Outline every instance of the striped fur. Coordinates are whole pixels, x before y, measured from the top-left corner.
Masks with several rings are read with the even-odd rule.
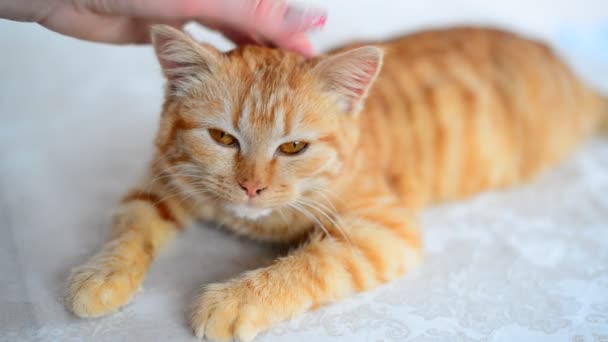
[[[280,50],[248,46],[223,54],[210,47],[197,44],[181,32],[163,26],[153,29],[153,39],[167,79],[167,92],[156,143],[157,152],[148,177],[124,197],[108,243],[91,261],[74,271],[69,283],[68,305],[78,316],[98,316],[111,312],[128,302],[141,283],[150,264],[161,245],[192,219],[217,220],[237,233],[261,240],[299,243],[299,247],[270,266],[246,273],[224,283],[208,285],[194,305],[191,323],[196,335],[216,340],[251,339],[271,325],[306,310],[376,286],[406,273],[420,261],[421,241],[415,217],[418,210],[435,202],[463,198],[484,190],[522,183],[560,160],[598,127],[605,101],[579,81],[546,46],[498,30],[461,28],[423,32],[370,46],[356,44],[311,60]],[[277,146],[292,141],[308,142],[308,148],[301,154],[288,157],[277,152]],[[216,128],[234,137],[239,143],[221,147],[207,130]],[[259,191],[244,192],[242,184],[255,184]]]

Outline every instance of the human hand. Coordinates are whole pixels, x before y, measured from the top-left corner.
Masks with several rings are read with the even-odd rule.
[[[285,0],[28,0],[10,0],[0,7],[0,16],[23,21],[34,21],[51,30],[70,36],[86,40],[114,43],[149,43],[149,26],[153,24],[166,24],[181,28],[187,21],[195,21],[210,28],[218,30],[237,44],[254,43],[282,47],[308,56],[312,56],[312,48],[306,34],[309,30],[322,27],[326,19],[325,11],[314,9],[301,9],[287,4]]]

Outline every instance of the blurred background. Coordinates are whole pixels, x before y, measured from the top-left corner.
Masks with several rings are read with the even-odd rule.
[[[64,311],[61,302],[64,280],[70,268],[80,263],[95,250],[107,232],[114,203],[142,170],[151,153],[162,99],[162,77],[150,46],[114,46],[81,41],[48,31],[37,25],[0,20],[0,341],[4,330],[18,337],[46,339],[68,322],[73,330],[85,327],[96,334],[99,328],[75,321]],[[333,0],[315,3],[329,10],[329,19],[324,29],[312,34],[313,45],[320,51],[354,39],[378,39],[427,28],[457,24],[498,26],[547,41],[560,52],[581,76],[596,87],[608,93],[608,0],[445,0],[441,1],[369,0]],[[191,276],[168,262],[194,257],[196,270],[216,268],[213,257],[203,257],[195,235],[188,235],[180,246],[181,259],[175,252],[169,252],[152,274],[146,300],[126,311],[143,310],[150,315],[163,305],[169,307],[167,315],[178,312],[170,318],[154,317],[148,321],[139,321],[142,327],[160,326],[159,321],[173,326],[169,330],[189,339],[189,331],[183,325],[182,311],[195,288],[206,279],[219,278],[222,272],[235,272],[253,266],[234,261],[212,276]],[[207,253],[230,253],[230,260],[237,260],[236,255],[260,255],[260,250],[225,239],[216,246],[207,244]],[[189,27],[198,39],[228,50],[232,45],[217,34],[195,27]],[[430,234],[437,237],[428,239],[430,251],[439,253],[444,234],[429,224]],[[597,208],[596,221],[588,218],[585,222],[606,222],[605,211]],[[109,321],[126,329],[135,329],[132,321]],[[505,322],[519,319],[517,313],[503,319],[502,309],[495,315]],[[186,234],[203,234],[205,238],[224,239],[203,230]],[[597,192],[597,203],[608,205],[605,193]],[[604,269],[605,258],[589,257],[597,262],[596,269]],[[603,292],[594,292],[582,285],[590,299]],[[536,203],[537,193],[532,190],[527,203]],[[588,171],[608,184],[601,172]],[[485,231],[492,218],[480,225],[479,232]],[[583,188],[571,182],[573,195]],[[169,274],[181,285],[165,282]],[[511,227],[496,231],[496,236],[511,231]],[[557,198],[561,196],[547,191],[546,198]],[[148,336],[154,341],[165,333],[156,331],[159,335]],[[490,244],[488,251],[503,251]],[[471,321],[483,316],[491,304]],[[502,280],[503,273],[490,276]],[[548,317],[545,309],[537,317]],[[511,202],[516,208],[521,197]],[[520,215],[532,215],[523,208]],[[502,270],[503,264],[489,268]],[[599,230],[589,232],[596,238]],[[545,289],[538,289],[540,299]],[[557,179],[554,184],[565,184]]]

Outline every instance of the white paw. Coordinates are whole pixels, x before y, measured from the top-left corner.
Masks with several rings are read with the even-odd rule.
[[[247,286],[247,282],[235,282],[237,283],[216,284],[209,286],[196,302],[191,319],[191,325],[197,338],[206,338],[213,341],[229,341],[235,339],[242,341],[251,341],[262,331],[269,327],[272,323],[272,310],[257,296],[251,287]]]
[[[139,288],[143,275],[132,268],[124,267],[99,267],[90,264],[74,269],[68,281],[68,291],[66,300],[68,308],[75,314],[81,317],[98,317],[112,312],[129,302],[133,295]]]

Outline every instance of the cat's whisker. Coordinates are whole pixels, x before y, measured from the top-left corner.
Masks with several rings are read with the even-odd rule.
[[[158,178],[162,178],[162,176],[167,176],[171,177],[172,169],[182,168],[189,165],[179,164],[174,164],[162,165],[163,162],[166,162],[166,157],[162,156],[162,157],[157,158],[151,163],[150,167],[152,170],[156,170],[160,174],[151,181],[152,185],[157,179]]]
[[[330,196],[332,200],[339,203],[343,203],[343,199],[338,196],[329,190],[327,187],[315,186],[316,187],[312,187],[307,191],[316,194],[322,193],[325,197]]]
[[[331,193],[328,190],[320,188],[315,190],[315,194],[316,194],[320,195],[325,202],[336,212],[338,211],[333,203],[327,196],[333,196],[336,201],[341,201],[337,196]]]
[[[164,197],[159,200],[160,203],[169,199],[177,197],[180,203],[183,204],[183,201],[187,199],[194,199],[198,200],[195,195],[189,191],[184,190],[181,185],[175,183],[177,178],[172,178],[173,182],[169,182],[170,184],[169,188],[165,189],[166,192]],[[176,173],[175,176],[180,177],[199,177],[199,175],[179,173]],[[195,193],[203,193],[200,191],[195,191]],[[196,182],[193,182],[189,185],[196,184]]]
[[[289,225],[288,221],[283,211],[284,208],[279,207],[279,208],[276,209],[277,212],[282,219],[286,226]]]
[[[172,180],[181,177],[198,177],[198,174],[195,169],[194,172],[187,173],[182,170],[180,173],[181,165],[170,165],[167,167],[165,167],[159,170],[159,174],[150,181],[147,187],[147,192],[159,181],[166,179]]]
[[[167,201],[170,199],[174,199],[177,198],[180,204],[183,204],[183,197],[188,195],[188,194],[184,192],[177,189],[171,191],[169,191],[162,197],[152,204],[156,205]]]
[[[335,212],[331,212],[328,208],[323,206],[319,203],[299,201],[300,204],[305,205],[317,211],[327,219],[339,232],[346,241],[351,244],[350,238],[343,227],[341,219],[339,215]]]
[[[331,236],[331,235],[324,225],[321,222],[318,218],[311,213],[305,208],[301,206],[296,203],[289,203],[288,205],[305,216],[310,219],[320,227],[327,236]]]

